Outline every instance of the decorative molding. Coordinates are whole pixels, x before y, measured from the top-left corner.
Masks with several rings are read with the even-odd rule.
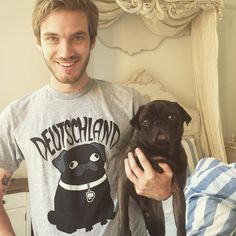
[[[172,19],[179,19],[184,17],[188,17],[192,14],[201,10],[210,10],[212,9],[217,10],[220,17],[222,16],[222,11],[223,1],[221,0],[177,0],[171,1],[165,0],[161,1],[157,0],[116,0],[117,4],[125,11],[129,13],[134,13],[139,14],[145,17],[150,20],[154,23],[158,21],[162,21],[169,18]]]
[[[140,17],[135,14],[129,14],[125,13],[119,20],[108,28],[99,29],[97,38],[105,47],[119,50],[124,53],[130,56],[136,55],[143,52],[151,51],[156,50],[159,46],[166,38],[153,33],[146,26],[141,17]],[[186,31],[184,35],[188,35],[191,33]]]
[[[107,38],[104,38],[103,35],[98,33],[98,35],[97,37],[102,44],[103,45],[108,48],[113,49],[117,49],[126,54],[130,56],[133,56],[138,54],[142,52],[148,51],[152,51],[158,48],[161,43],[168,38],[157,38],[155,44],[143,45],[134,44],[134,42],[131,46],[129,45],[122,45],[121,43],[117,42],[117,45],[108,41]]]
[[[99,33],[99,38],[104,45],[113,48],[117,48],[129,55],[133,55],[143,51],[152,50],[156,49],[165,38],[172,38],[181,37],[188,34],[192,22],[202,11],[213,10],[217,11],[219,18],[222,18],[222,14],[223,0],[94,0],[99,10],[99,27],[101,30]],[[140,24],[135,24],[131,17],[127,18],[127,15],[132,15],[136,21],[141,20]],[[140,35],[141,27],[145,36],[144,41],[142,35]],[[157,36],[154,41],[154,36],[148,33],[148,31]],[[105,31],[108,27],[112,34]],[[116,26],[122,23],[122,27]],[[123,14],[125,13],[133,13],[131,14]],[[130,21],[133,23],[131,27]],[[116,30],[112,30],[113,26]],[[143,25],[146,30],[143,29]],[[127,19],[124,21],[123,18]]]
[[[154,84],[161,88],[164,92],[164,87],[156,80],[154,79],[150,73],[150,72],[143,68],[141,69],[140,69],[132,76],[130,80],[125,83],[125,85],[139,85],[141,86],[154,85]]]
[[[125,11],[129,13],[137,13],[146,14],[153,10],[154,9],[156,4],[156,0],[116,0],[116,1],[121,8]]]

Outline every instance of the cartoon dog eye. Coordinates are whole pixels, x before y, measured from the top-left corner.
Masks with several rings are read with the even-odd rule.
[[[175,115],[170,115],[169,114],[168,119],[173,121],[174,119],[175,121],[176,117]]]
[[[142,126],[145,127],[149,127],[150,125],[150,121],[148,120],[143,120],[142,122]]]
[[[99,154],[95,153],[93,153],[90,157],[90,161],[94,162],[98,161],[100,157]]]
[[[71,161],[69,165],[69,168],[73,170],[74,169],[78,166],[78,162],[76,161]]]

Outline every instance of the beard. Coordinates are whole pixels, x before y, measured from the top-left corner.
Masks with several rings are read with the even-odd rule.
[[[60,73],[57,73],[56,69],[47,61],[43,53],[43,56],[44,60],[51,73],[56,80],[61,83],[66,84],[73,84],[79,81],[83,76],[86,70],[87,66],[89,62],[90,56],[90,52],[82,63],[79,74],[75,75],[77,76],[72,76],[68,75],[61,77],[63,76],[57,75]],[[77,61],[82,61],[81,58],[83,57],[79,56],[72,56],[68,58],[60,58],[60,61],[66,62],[69,61],[74,61],[79,60]],[[54,63],[56,63],[55,61]]]

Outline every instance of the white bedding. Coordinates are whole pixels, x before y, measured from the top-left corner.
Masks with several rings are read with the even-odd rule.
[[[236,163],[228,165],[214,158],[204,158],[199,161],[197,166],[190,179],[190,183],[186,188],[185,194],[186,198],[186,222],[187,236],[227,236],[236,235]]]
[[[165,224],[166,232],[166,236],[176,236],[176,229],[174,217],[172,207],[172,197],[170,197],[170,198],[164,201],[163,202],[163,208],[165,215]]]
[[[236,236],[236,163],[226,164],[214,158],[203,158],[198,162],[197,166],[191,176],[188,178],[185,190],[186,204],[186,226],[187,236]],[[171,198],[163,202],[165,214],[166,230],[166,236],[176,236],[176,230],[172,208],[172,198]]]

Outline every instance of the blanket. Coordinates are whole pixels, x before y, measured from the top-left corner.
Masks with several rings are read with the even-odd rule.
[[[186,205],[186,226],[187,236],[236,236],[236,163],[230,164],[226,164],[214,158],[203,158],[198,163],[190,178],[189,182],[185,189]]]

